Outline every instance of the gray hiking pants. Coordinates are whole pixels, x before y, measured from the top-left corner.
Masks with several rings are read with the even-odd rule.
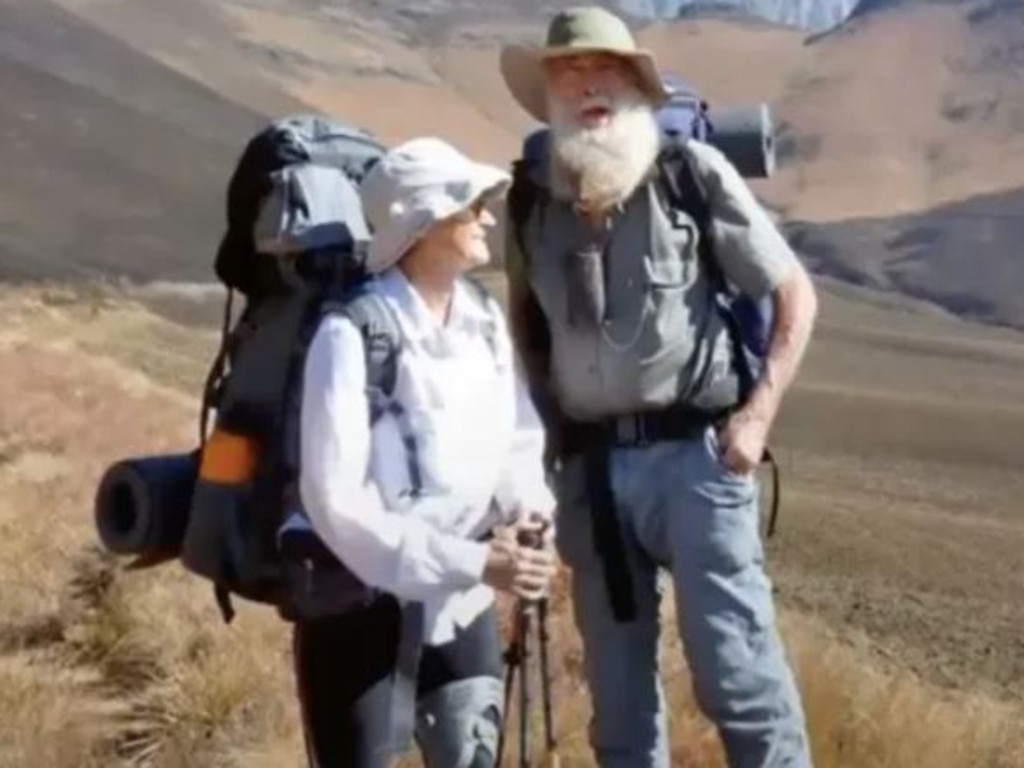
[[[574,616],[584,644],[584,667],[593,701],[591,741],[600,768],[668,768],[670,760],[664,699],[658,673],[659,598],[657,575],[659,565],[670,569],[674,583],[679,631],[699,706],[717,728],[732,768],[807,768],[811,763],[801,702],[776,629],[770,582],[764,571],[758,517],[756,479],[735,476],[722,465],[715,430],[709,427],[702,438],[611,450],[609,474],[637,608],[636,621],[618,624],[612,613],[602,567],[594,543],[582,456],[569,457],[554,480],[559,503],[556,543],[560,556],[572,570]]]
[[[401,692],[395,674],[398,663],[401,614],[398,602],[386,596],[367,607],[346,614],[296,624],[294,634],[294,661],[309,768],[386,768],[411,744],[394,743],[395,737],[404,738],[394,726],[396,699],[415,710],[414,738],[427,768],[492,768],[503,714],[501,650],[497,615],[493,607],[443,645],[423,647],[414,691]],[[404,701],[405,694],[413,695],[415,701]]]

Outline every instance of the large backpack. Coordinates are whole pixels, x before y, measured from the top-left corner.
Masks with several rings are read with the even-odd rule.
[[[298,510],[298,414],[306,350],[321,320],[330,313],[345,313],[364,333],[369,388],[386,398],[393,387],[401,334],[385,303],[368,290],[364,262],[370,234],[358,196],[358,185],[385,149],[363,130],[314,115],[297,115],[274,121],[251,138],[238,161],[227,189],[227,229],[216,256],[215,272],[227,289],[221,343],[204,386],[200,420],[199,468],[180,559],[187,569],[212,581],[225,621],[233,617],[232,595],[276,607],[284,618],[297,619],[341,611],[374,598],[375,594],[338,561],[307,526],[283,530],[281,524]],[[246,301],[238,319],[233,318],[232,300],[237,291]]]
[[[741,291],[727,279],[715,255],[709,204],[690,161],[688,142],[706,140],[714,129],[707,117],[707,104],[680,82],[676,82],[673,96],[656,113],[663,143],[656,162],[655,182],[659,189],[659,197],[673,209],[685,212],[692,218],[698,229],[698,253],[715,293],[716,304],[724,320],[733,349],[733,365],[739,381],[741,402],[746,400],[762,374],[773,322],[773,307],[770,297],[755,300]],[[524,259],[530,258],[523,237],[526,225],[534,211],[543,208],[550,200],[546,182],[549,129],[540,127],[524,139],[519,157],[513,164],[513,181],[508,193],[509,224]],[[773,455],[766,447],[762,462],[771,465],[773,481],[773,500],[768,517],[766,535],[773,536],[776,527],[780,498],[779,470]]]

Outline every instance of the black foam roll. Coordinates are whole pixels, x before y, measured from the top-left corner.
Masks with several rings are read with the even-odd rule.
[[[736,167],[740,174],[747,178],[766,178],[771,176],[775,168],[775,149],[774,132],[769,107],[765,104],[751,105],[723,106],[711,107],[707,113],[711,128],[709,142],[723,152]]]
[[[147,561],[165,560],[179,555],[188,520],[197,467],[195,453],[125,459],[110,466],[103,475],[95,496],[95,522],[100,541],[107,550],[118,555],[135,555]]]

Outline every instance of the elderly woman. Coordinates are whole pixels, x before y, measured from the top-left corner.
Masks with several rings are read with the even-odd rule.
[[[380,590],[382,597],[346,615],[297,624],[295,638],[296,668],[310,763],[318,768],[388,766],[403,745],[400,710],[405,707],[427,765],[449,768],[493,765],[502,714],[501,652],[494,606],[494,589],[532,600],[543,594],[556,567],[549,535],[540,548],[519,546],[517,532],[549,524],[554,502],[546,486],[542,465],[543,431],[516,369],[503,315],[495,301],[463,277],[463,273],[490,260],[485,230],[495,222],[484,205],[510,182],[504,171],[474,162],[440,139],[418,138],[396,147],[378,162],[362,184],[363,207],[374,234],[367,263],[373,277],[367,289],[382,298],[402,333],[392,407],[371,420],[362,334],[346,316],[330,316],[321,323],[309,347],[302,395],[300,493],[309,520],[326,545],[365,583]],[[412,678],[403,685],[410,627],[415,629]]]

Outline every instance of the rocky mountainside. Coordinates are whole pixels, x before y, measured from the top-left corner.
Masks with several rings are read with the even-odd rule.
[[[0,193],[0,275],[28,277],[126,276],[136,280],[206,280],[223,221],[223,191],[232,165],[251,130],[269,115],[313,108],[367,127],[389,142],[414,134],[441,134],[480,157],[507,163],[532,123],[508,96],[497,70],[497,45],[507,39],[538,40],[551,10],[569,2],[521,0],[484,7],[470,0],[429,0],[412,8],[393,0],[309,0],[299,5],[278,0],[104,0],[0,0],[0,160],[10,181]],[[796,28],[720,17],[654,23],[633,19],[641,43],[655,52],[662,67],[695,83],[713,103],[767,101],[778,121],[781,163],[776,178],[755,184],[759,193],[780,213],[818,272],[923,298],[984,320],[1024,324],[1017,296],[1024,287],[1024,267],[1015,252],[1024,230],[1013,211],[1024,183],[1024,4],[1021,0],[942,2],[866,0],[842,26],[813,36]],[[665,4],[633,4],[635,13],[669,13]]]
[[[892,293],[924,299],[944,307],[958,315],[983,322],[1024,328],[1024,301],[1020,300],[1024,281],[1024,263],[1018,245],[1024,237],[1024,190],[979,196],[966,201],[944,205],[924,213],[884,218],[854,219],[849,221],[812,225],[790,224],[787,228],[791,240],[798,248],[814,271],[848,282]]]
[[[826,30],[842,23],[854,13],[862,0],[595,0],[598,4],[638,21],[664,21],[686,16],[726,13],[814,32]],[[358,13],[386,14],[400,24],[420,30],[444,28],[454,22],[517,20],[543,15],[560,7],[578,4],[572,0],[515,0],[485,4],[471,0],[426,0],[413,4],[398,0],[374,0],[370,4],[348,0],[312,0],[319,7]],[[877,0],[887,4],[899,0]]]
[[[835,27],[848,19],[856,10],[860,0],[617,0],[616,6],[626,12],[647,19],[674,19],[683,16],[717,11],[742,15],[773,23],[786,25],[809,31],[822,31]]]

